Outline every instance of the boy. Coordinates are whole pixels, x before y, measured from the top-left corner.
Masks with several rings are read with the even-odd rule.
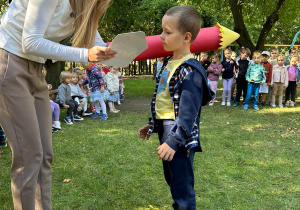
[[[274,65],[277,65],[278,50],[276,48],[272,48],[270,51],[271,56],[269,60],[267,61],[272,65],[272,69]],[[272,97],[272,86],[269,86],[268,89],[268,97],[267,104],[271,105]]]
[[[197,36],[200,29],[200,15],[194,7],[187,5],[173,7],[166,12],[162,20],[162,28],[164,32],[160,35],[165,51],[173,51],[173,56],[167,59],[157,80],[156,88],[154,94],[151,104],[151,112],[152,116],[148,124],[139,129],[138,133],[142,139],[149,138],[152,132],[158,132],[159,139],[161,144],[157,149],[158,159],[162,159],[165,179],[170,187],[172,197],[174,201],[173,206],[174,209],[196,209],[196,204],[194,188],[193,159],[196,151],[201,151],[199,135],[199,126],[201,110],[201,106],[206,104],[215,96],[208,86],[206,74],[204,68],[194,59],[190,51],[190,46]]]
[[[262,54],[262,60],[261,65],[265,68],[265,72],[266,82],[261,85],[259,92],[262,96],[261,97],[261,106],[265,106],[265,102],[266,96],[267,95],[269,91],[269,87],[271,86],[272,74],[272,66],[268,61],[268,60],[270,57],[270,53],[267,51],[263,51]]]
[[[72,75],[70,72],[66,71],[62,71],[60,75],[60,81],[61,83],[59,87],[58,88],[58,93],[55,102],[59,104],[61,108],[63,108],[67,109],[67,114],[64,120],[68,125],[72,125],[73,123],[71,119],[72,114],[74,114],[73,118],[75,119],[73,120],[81,121],[84,119],[82,118],[77,115],[78,103],[71,98],[71,89],[69,85],[71,83]]]
[[[234,107],[236,107],[238,106],[240,102],[240,98],[243,91],[243,102],[245,102],[247,90],[248,82],[245,77],[246,75],[249,64],[248,56],[249,57],[251,53],[251,51],[247,48],[242,48],[239,50],[240,58],[237,63],[238,65],[238,72],[236,82],[237,86],[236,99],[235,98],[236,104],[235,102]]]
[[[208,53],[206,52],[201,52],[200,55],[200,59],[201,57],[200,63],[204,68],[207,73],[207,69],[211,63],[208,58]]]
[[[249,106],[252,94],[253,94],[253,106],[255,110],[259,110],[258,106],[257,105],[258,103],[257,98],[259,90],[261,84],[265,83],[266,79],[264,71],[265,71],[264,67],[260,64],[261,60],[261,54],[259,51],[255,51],[253,54],[253,59],[254,63],[249,66],[247,71],[246,78],[246,80],[250,83],[248,83],[246,99],[245,101],[244,110],[247,110]]]

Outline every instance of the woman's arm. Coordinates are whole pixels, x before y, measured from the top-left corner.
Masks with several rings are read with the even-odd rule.
[[[111,49],[104,47],[99,47],[99,46],[89,49],[66,46],[46,39],[44,37],[45,32],[46,32],[49,25],[57,7],[59,0],[30,0],[28,4],[24,25],[22,37],[22,46],[24,53],[26,53],[50,59],[55,60],[60,60],[78,62],[98,61],[108,59],[115,56],[111,54]],[[97,43],[101,42],[101,38],[99,34],[96,38]]]

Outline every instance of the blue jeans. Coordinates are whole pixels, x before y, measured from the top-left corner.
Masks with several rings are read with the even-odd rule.
[[[257,99],[260,87],[260,84],[258,83],[249,83],[247,89],[247,93],[245,103],[245,105],[249,105],[250,103],[251,97],[253,94],[253,106],[257,105],[258,103]]]
[[[184,146],[179,147],[174,156],[172,161],[162,161],[165,179],[167,183],[170,187],[171,194],[174,201],[173,205],[172,205],[175,210],[179,209],[186,210],[196,210],[196,204],[194,188],[194,180],[193,165],[195,150],[194,148],[190,149],[190,153],[187,157],[187,152]],[[174,125],[175,121],[171,120],[157,120],[158,126],[158,132],[160,143],[161,145],[168,139],[168,135]]]

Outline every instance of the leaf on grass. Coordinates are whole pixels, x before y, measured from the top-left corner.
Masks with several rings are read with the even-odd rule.
[[[227,126],[228,125],[231,123],[227,122]]]
[[[69,183],[70,181],[70,179],[65,179],[64,178],[63,183]]]

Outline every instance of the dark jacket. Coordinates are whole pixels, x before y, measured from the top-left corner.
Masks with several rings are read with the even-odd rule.
[[[202,151],[200,144],[199,131],[200,116],[201,112],[201,107],[207,104],[214,96],[214,92],[208,87],[206,72],[196,59],[188,59],[177,68],[170,80],[169,87],[170,96],[174,103],[175,123],[169,136],[169,138],[166,142],[170,147],[176,151],[180,145],[185,147],[189,153],[189,149],[196,147],[196,151]],[[149,135],[156,131],[155,114],[155,101],[161,74],[160,74],[158,78],[153,98],[151,104],[150,103],[152,116],[150,119],[150,128],[148,132]],[[163,68],[169,63],[166,61]]]

